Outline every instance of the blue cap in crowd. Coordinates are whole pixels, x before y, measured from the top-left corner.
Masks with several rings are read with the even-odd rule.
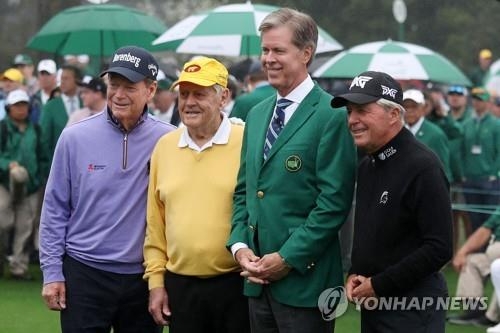
[[[451,85],[448,90],[448,94],[464,95],[465,97],[467,94],[467,90],[464,86],[458,85]]]

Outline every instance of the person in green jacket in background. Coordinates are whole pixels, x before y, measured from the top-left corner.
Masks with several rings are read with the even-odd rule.
[[[436,125],[425,118],[425,99],[423,93],[416,89],[408,89],[403,94],[403,106],[406,111],[404,117],[407,127],[419,141],[423,143],[433,151],[439,158],[443,166],[443,169],[449,181],[451,182],[452,176],[450,165],[450,152],[448,139],[443,131]]]
[[[468,100],[468,90],[465,86],[459,85],[452,85],[448,87],[446,98],[450,109],[449,114],[455,121],[460,126],[462,134],[458,138],[449,139],[450,155],[450,164],[452,175],[452,183],[451,188],[452,202],[455,206],[453,210],[453,216],[454,226],[453,230],[454,240],[454,253],[458,250],[459,242],[460,224],[464,225],[463,226],[465,237],[469,237],[472,233],[472,229],[468,212],[464,209],[465,199],[462,190],[462,181],[464,177],[463,172],[463,162],[461,159],[461,147],[463,131],[463,123],[472,116],[473,112],[472,108]]]
[[[471,222],[473,231],[483,224],[489,215],[479,211],[496,206],[499,202],[498,198],[500,169],[500,121],[489,112],[490,103],[490,93],[483,87],[477,87],[472,89],[471,93],[473,106],[475,113],[471,118],[464,122],[463,127],[464,134],[461,147],[461,160],[463,161],[464,179],[464,192],[467,205],[477,212],[470,212]]]
[[[456,138],[450,139],[450,163],[454,182],[461,182],[463,178],[463,171],[462,162],[460,159],[460,148],[463,132],[463,123],[471,117],[473,113],[473,109],[468,102],[468,91],[466,87],[459,85],[453,85],[448,88],[447,95],[447,102],[450,108],[449,113],[460,127],[461,131],[461,135]]]
[[[28,268],[30,251],[33,247],[28,243],[39,235],[33,235],[37,229],[35,225],[38,200],[38,191],[41,185],[40,169],[42,164],[46,163],[39,146],[39,129],[29,121],[29,96],[24,90],[18,89],[9,93],[6,100],[6,118],[0,122],[0,261],[4,259],[10,231],[13,229],[12,255],[9,259],[9,270],[12,278],[26,279],[30,278]],[[0,277],[3,273],[3,265],[0,265]]]
[[[78,84],[82,79],[82,75],[78,67],[71,65],[64,65],[60,67],[62,69],[60,86],[61,96],[51,99],[44,105],[40,119],[40,124],[42,132],[41,143],[44,154],[49,157],[49,161],[48,168],[42,170],[44,178],[48,177],[50,166],[57,141],[62,131],[66,126],[70,115],[84,106],[78,94]]]
[[[275,95],[276,89],[270,85],[267,79],[267,75],[264,71],[260,62],[261,61],[256,61],[251,64],[246,80],[247,88],[248,92],[239,96],[235,100],[234,105],[231,113],[231,117],[241,118],[245,122],[250,109],[268,97]]]

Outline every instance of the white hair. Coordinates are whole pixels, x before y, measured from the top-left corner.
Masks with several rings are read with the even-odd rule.
[[[212,87],[214,88],[217,94],[217,95],[221,96],[222,94],[227,88],[219,84],[214,84]]]
[[[399,114],[402,121],[404,124],[404,115],[406,111],[403,106],[395,102],[382,98],[378,100],[377,99],[376,104],[384,108],[385,111],[390,111],[395,108],[399,110],[400,111]]]

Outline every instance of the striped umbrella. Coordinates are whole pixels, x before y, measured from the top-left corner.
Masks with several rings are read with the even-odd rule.
[[[485,77],[484,82],[485,87],[491,92],[495,94],[496,96],[500,96],[500,59],[499,59],[494,62],[491,65]]]
[[[154,50],[167,50],[180,53],[232,56],[250,56],[259,55],[261,51],[260,38],[258,27],[263,18],[271,12],[279,8],[274,6],[253,4],[249,1],[243,4],[233,4],[216,7],[215,9],[198,14],[192,15],[178,22],[165,32],[153,42]],[[341,50],[342,46],[320,27],[318,42],[317,53]]]
[[[312,76],[318,78],[352,78],[364,71],[380,71],[388,73],[396,79],[401,80],[419,80],[430,81],[449,84],[458,84],[470,86],[471,82],[461,71],[461,70],[443,56],[427,48],[418,45],[388,40],[389,41],[380,41],[363,44],[353,47],[336,55],[313,72]]]

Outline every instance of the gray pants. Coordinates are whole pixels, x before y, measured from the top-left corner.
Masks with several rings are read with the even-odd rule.
[[[12,249],[12,256],[9,261],[9,266],[10,272],[14,275],[22,275],[27,273],[29,261],[29,250],[31,247],[29,243],[32,239],[35,218],[36,218],[38,198],[38,192],[23,197],[13,204],[10,192],[4,186],[0,185],[0,254],[2,261],[5,256],[5,252],[7,245],[9,232],[13,227],[14,235]]]
[[[489,245],[484,253],[474,253],[467,256],[467,263],[460,273],[457,285],[457,289],[456,296],[468,298],[480,297],[484,297],[484,283],[490,274],[490,265],[495,259],[500,258],[500,242],[495,242]],[[488,311],[486,313],[487,318],[493,321],[497,321],[500,319],[499,314],[499,306],[494,292],[489,303]]]
[[[273,298],[269,288],[265,287],[262,293],[259,297],[249,297],[250,328],[252,333],[334,333],[335,321],[327,321],[323,320],[320,312],[317,307],[309,308],[302,308],[285,305],[278,302]]]

